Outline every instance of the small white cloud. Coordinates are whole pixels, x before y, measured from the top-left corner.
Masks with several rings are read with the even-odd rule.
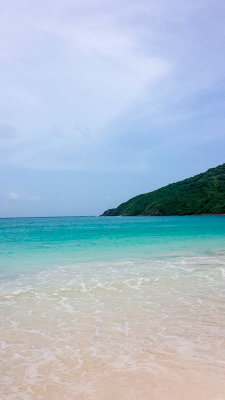
[[[40,196],[36,195],[29,195],[19,194],[15,192],[11,191],[10,191],[8,195],[8,200],[15,201],[21,200],[26,201],[36,201],[40,200]]]
[[[9,192],[8,199],[11,200],[19,200],[20,198],[20,197],[17,193],[13,192]]]

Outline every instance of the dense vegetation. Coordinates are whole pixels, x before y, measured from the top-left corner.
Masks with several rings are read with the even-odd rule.
[[[114,209],[110,209],[104,212],[103,216],[115,216],[119,215],[128,216],[134,216],[141,215],[145,216],[174,215],[189,215],[212,214],[225,214],[225,164],[224,164],[195,176],[176,183],[171,184],[149,193],[139,195],[120,205]]]

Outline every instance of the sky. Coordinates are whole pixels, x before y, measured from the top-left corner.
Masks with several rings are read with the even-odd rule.
[[[76,215],[98,215],[138,194],[148,192],[170,183],[189,177],[225,162],[225,1],[215,0],[115,0],[1,0],[0,10],[0,217]]]

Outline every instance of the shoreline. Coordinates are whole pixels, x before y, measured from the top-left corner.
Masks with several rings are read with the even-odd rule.
[[[0,220],[15,219],[45,219],[68,218],[90,218],[111,217],[180,217],[201,216],[225,216],[225,214],[194,214],[170,215],[120,215],[104,215],[102,214],[97,216],[95,215],[86,215],[78,216],[74,215],[56,216],[16,216],[4,217],[0,217]]]
[[[125,262],[123,266],[118,262],[117,268],[103,264],[97,268],[90,264],[87,269],[80,266],[47,270],[37,275],[34,283],[24,276],[0,293],[2,372],[0,379],[2,396],[10,400],[18,399],[63,400],[134,400],[138,399],[147,400],[216,400],[225,392],[225,351],[224,336],[225,322],[223,316],[225,273],[225,259],[190,257],[185,263],[183,259],[174,259],[150,264],[141,260],[137,263]]]

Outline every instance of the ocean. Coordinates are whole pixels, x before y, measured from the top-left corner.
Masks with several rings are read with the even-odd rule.
[[[185,216],[181,217],[79,217],[21,218],[0,219],[0,343],[1,347],[0,400],[115,400],[225,400],[225,216]]]

